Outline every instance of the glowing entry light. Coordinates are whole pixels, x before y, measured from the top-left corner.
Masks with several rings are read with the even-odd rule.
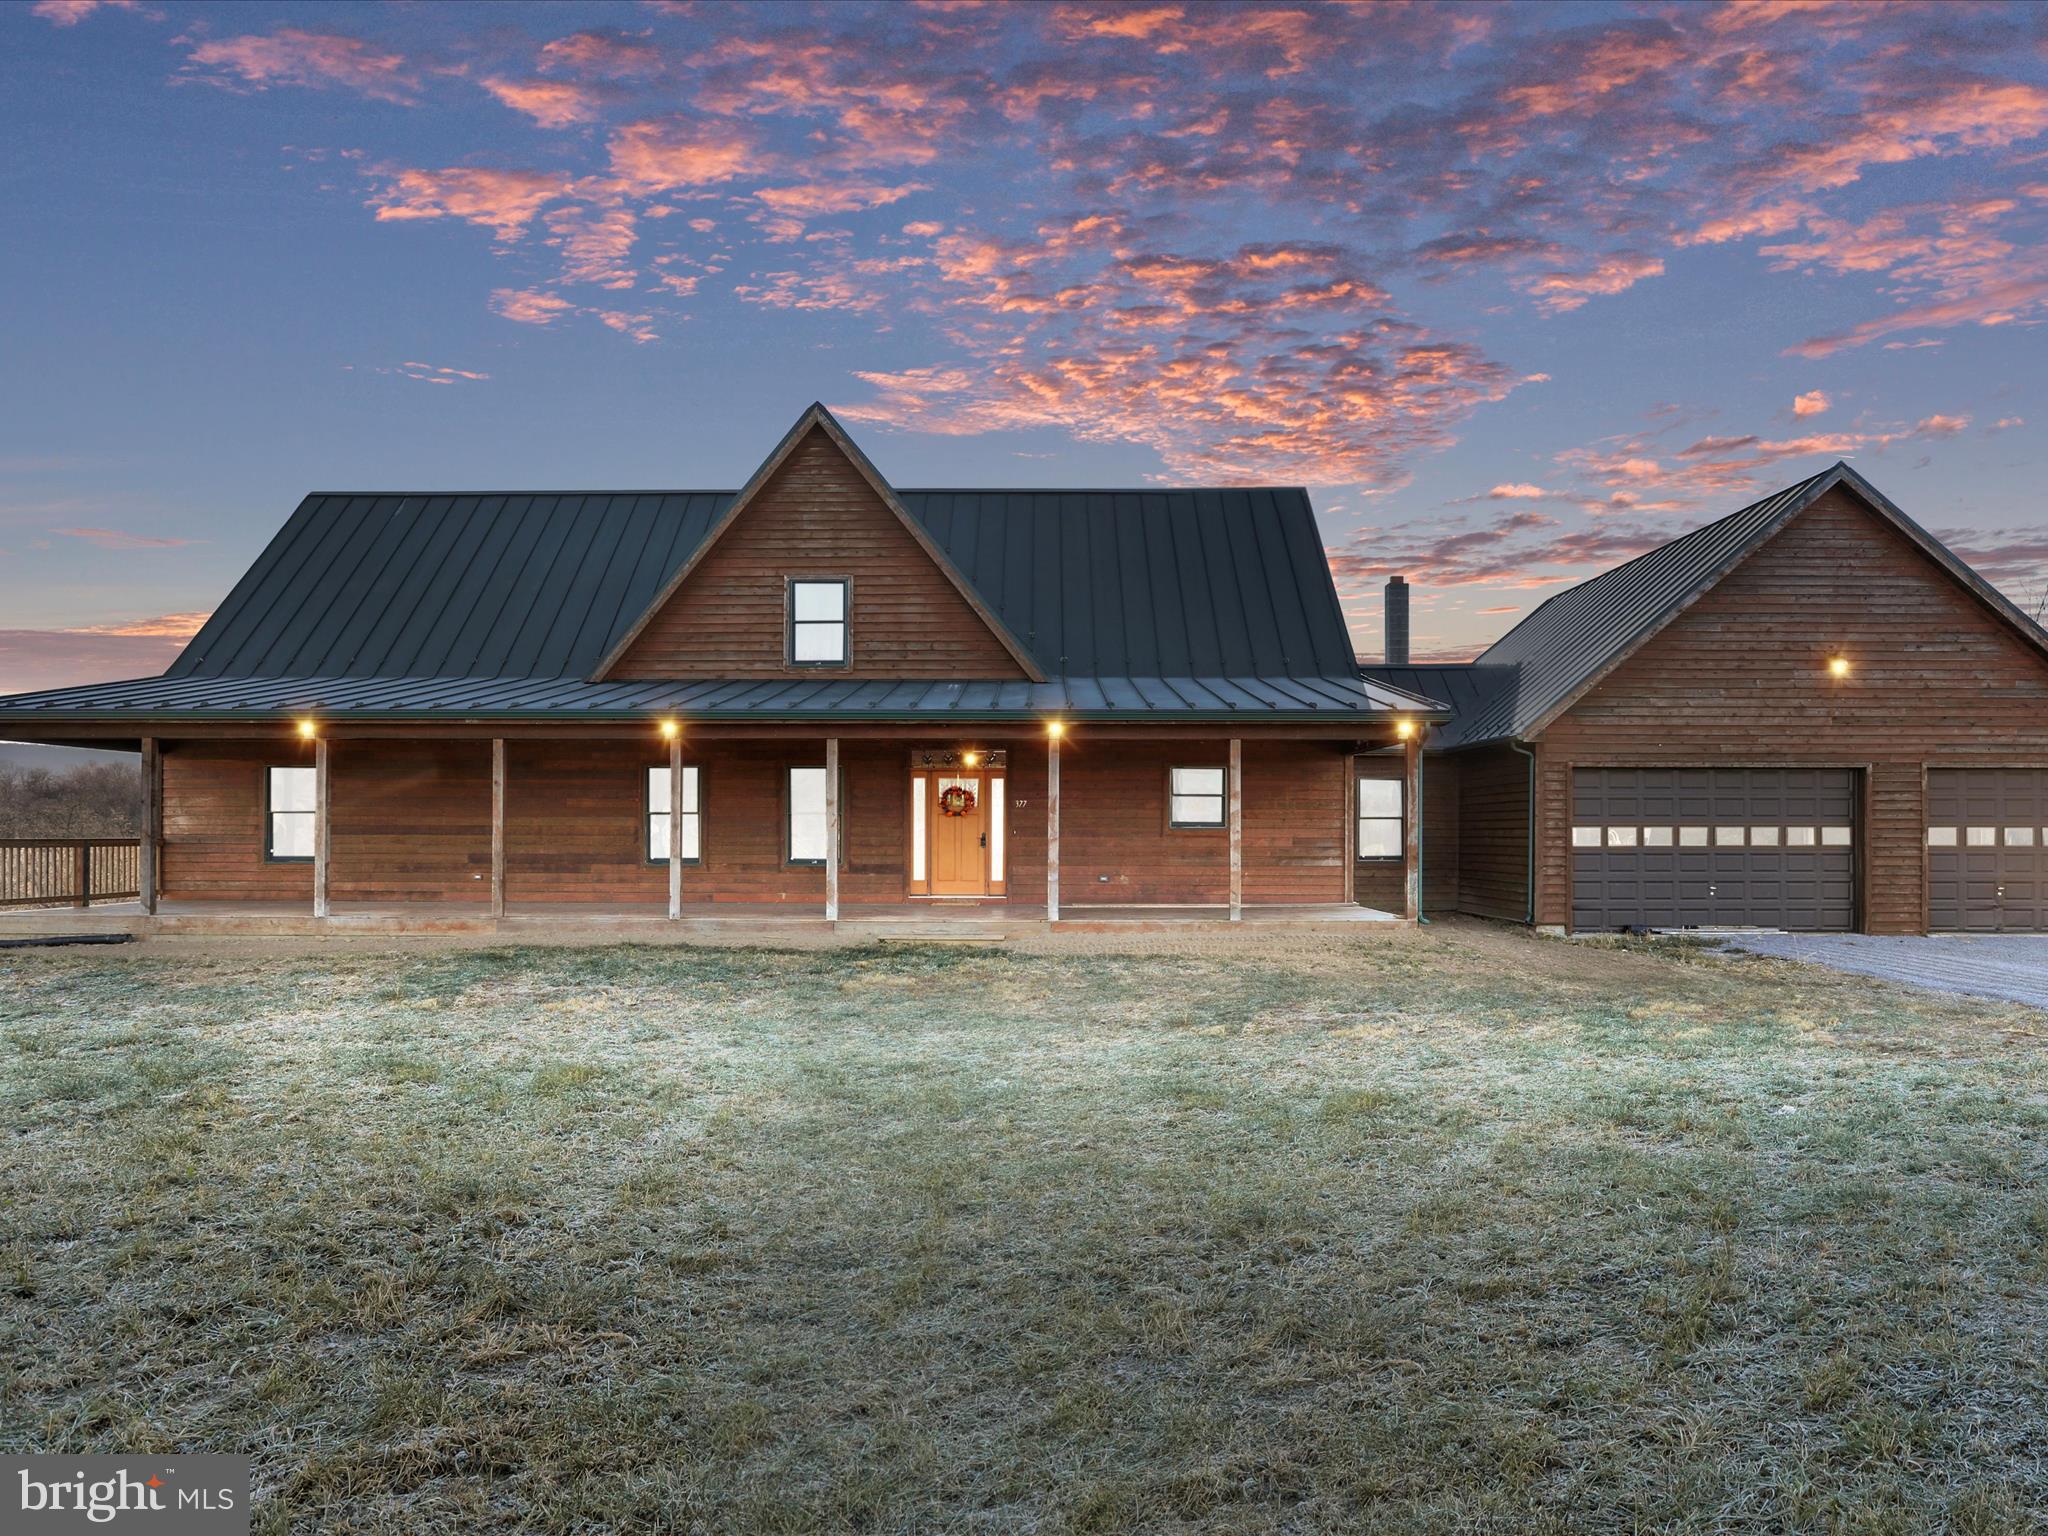
[[[963,754],[963,764],[970,768],[977,766],[980,761],[980,755],[976,752],[970,751]]]
[[[1058,740],[1063,737],[1065,729],[1063,722],[1058,720],[1047,721],[1046,730],[1048,737],[1054,740]]]
[[[317,734],[317,725],[311,718],[302,718],[296,722],[296,730],[299,737],[305,740],[314,740]]]
[[[1396,726],[1396,733],[1399,738],[1404,740],[1411,739],[1415,734],[1416,728],[1414,722],[1407,720],[1400,720]]]
[[[1848,658],[1841,656],[1830,657],[1827,665],[1830,675],[1836,678],[1843,678],[1849,675],[1851,668]]]
[[[680,728],[678,722],[673,719],[665,719],[660,722],[659,731],[664,740],[674,740],[679,734]]]

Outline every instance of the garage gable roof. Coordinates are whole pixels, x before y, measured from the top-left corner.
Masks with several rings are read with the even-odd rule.
[[[1533,738],[1714,586],[1763,543],[1829,491],[1844,487],[1897,529],[2047,659],[2048,635],[1969,565],[1910,518],[1844,461],[1822,472],[1648,552],[1547,600],[1478,658],[1480,665],[1513,668],[1514,683],[1491,692],[1476,714],[1461,715],[1439,743],[1446,747],[1492,740]]]

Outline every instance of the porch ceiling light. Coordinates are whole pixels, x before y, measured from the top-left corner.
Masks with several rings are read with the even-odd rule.
[[[317,735],[317,726],[315,721],[310,718],[301,718],[296,723],[296,732],[300,738],[309,741],[315,739]]]
[[[1838,655],[1830,658],[1827,664],[1830,675],[1838,679],[1848,676],[1851,670],[1849,658]]]
[[[674,718],[665,718],[660,722],[659,731],[664,740],[673,740],[680,734],[680,725]]]
[[[971,768],[977,766],[980,761],[979,752],[969,751],[963,754],[963,761],[964,765]]]
[[[1064,735],[1065,727],[1062,721],[1056,719],[1046,722],[1046,731],[1049,738],[1057,741]]]
[[[1396,732],[1398,737],[1403,740],[1411,739],[1417,730],[1413,721],[1404,719],[1396,722]]]

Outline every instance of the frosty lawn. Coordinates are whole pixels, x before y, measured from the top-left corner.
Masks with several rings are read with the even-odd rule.
[[[1760,961],[1568,946],[1470,926],[1153,957],[960,951],[477,950],[438,952],[8,954],[0,971],[0,1442],[9,1450],[219,1450],[256,1456],[259,1530],[1208,1531],[2026,1531],[2048,1498],[2047,1016]]]

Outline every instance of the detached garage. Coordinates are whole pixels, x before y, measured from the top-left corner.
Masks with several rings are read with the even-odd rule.
[[[1472,664],[1366,666],[1367,676],[1445,703],[1455,718],[1432,731],[1425,765],[1431,798],[1456,805],[1456,827],[1427,829],[1428,888],[1456,891],[1434,905],[1572,931],[1757,927],[1804,931],[2048,931],[2048,633],[1844,463],[1551,597]],[[1394,626],[1389,645],[1397,662],[1405,626]]]

